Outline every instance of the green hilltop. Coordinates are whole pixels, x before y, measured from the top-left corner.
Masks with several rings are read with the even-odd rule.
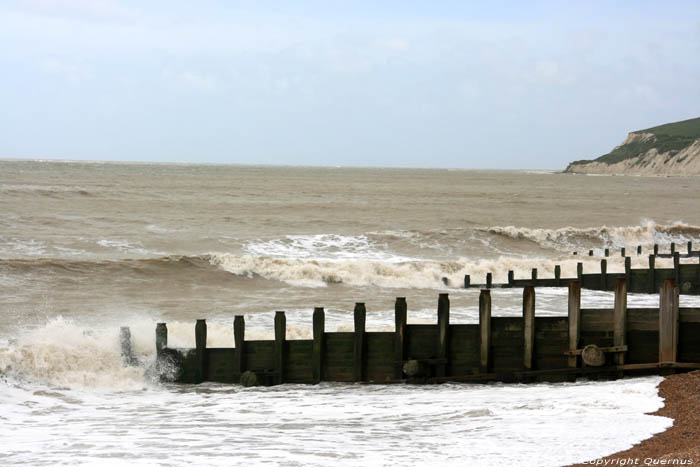
[[[696,118],[677,122],[665,124],[646,129],[630,132],[633,134],[652,133],[654,136],[647,139],[639,139],[619,146],[615,148],[609,153],[602,156],[594,160],[586,160],[576,161],[571,164],[578,164],[592,162],[602,162],[608,164],[612,164],[644,154],[651,149],[656,148],[659,154],[669,152],[673,155],[692,144],[696,139],[700,139],[700,118]]]

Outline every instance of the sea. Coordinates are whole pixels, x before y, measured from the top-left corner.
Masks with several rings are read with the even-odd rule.
[[[245,315],[247,339],[271,338],[275,310],[287,311],[288,339],[310,338],[313,307],[325,307],[327,331],[352,330],[354,302],[367,304],[367,330],[392,330],[395,296],[407,298],[409,323],[436,323],[438,293],[450,293],[452,323],[478,322],[478,289],[462,289],[465,274],[481,284],[490,271],[496,283],[506,281],[508,270],[525,279],[536,266],[540,277],[553,276],[554,265],[561,265],[563,277],[575,277],[577,261],[584,262],[584,272],[597,272],[605,248],[610,249],[608,272],[624,271],[621,246],[632,254],[632,267],[644,267],[654,243],[666,250],[673,241],[682,252],[688,240],[700,245],[700,183],[694,178],[587,176],[538,171],[474,171],[470,170],[117,163],[2,160],[0,164],[0,465],[144,465],[435,466],[555,466],[594,459],[626,448],[671,426],[671,419],[649,415],[664,404],[657,392],[660,377],[550,384],[446,384],[429,386],[331,383],[246,388],[219,384],[183,385],[159,382],[154,370],[156,322],[167,322],[171,347],[194,347],[194,321],[207,318],[209,346],[233,346],[233,316]],[[522,289],[493,289],[493,316],[519,316],[522,312]],[[537,316],[566,315],[566,289],[537,289]],[[138,366],[126,366],[120,357],[119,327],[129,326]],[[583,290],[583,307],[613,306],[611,293]],[[658,296],[630,294],[629,306],[658,306]],[[700,306],[699,297],[681,296],[681,306]]]

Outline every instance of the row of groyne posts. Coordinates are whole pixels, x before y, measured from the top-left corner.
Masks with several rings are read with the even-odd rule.
[[[654,245],[652,254],[648,255],[648,269],[631,269],[631,257],[626,255],[626,248],[621,248],[620,253],[624,260],[625,273],[607,273],[608,259],[610,251],[607,247],[604,253],[606,258],[600,259],[600,271],[595,273],[584,273],[584,266],[582,262],[577,263],[577,278],[584,289],[613,291],[613,285],[617,279],[623,278],[627,280],[628,291],[634,293],[656,293],[662,282],[666,279],[673,279],[681,289],[683,294],[700,295],[700,250],[692,250],[692,242],[688,242],[686,254],[677,251],[674,243],[670,243],[670,251],[665,253],[659,253],[659,245]],[[530,278],[516,278],[513,270],[508,271],[507,283],[494,284],[492,273],[487,272],[483,283],[472,283],[470,275],[465,275],[463,288],[507,288],[522,287],[530,285],[540,287],[560,287],[566,285],[570,279],[561,278],[561,265],[554,265],[554,278],[539,278],[537,268],[532,269]],[[673,258],[673,268],[656,268],[656,258]],[[681,259],[692,258],[698,257],[698,264],[681,263]],[[638,245],[636,254],[641,255],[642,247]],[[589,256],[593,256],[593,250],[589,250]]]
[[[446,292],[438,296],[436,324],[408,324],[407,300],[402,296],[395,300],[395,331],[366,332],[366,304],[356,303],[354,309],[354,330],[350,332],[326,332],[324,308],[315,308],[312,315],[313,339],[287,340],[286,313],[277,310],[274,317],[274,340],[245,340],[245,316],[235,316],[233,323],[233,348],[207,347],[207,321],[197,320],[194,331],[196,347],[185,349],[168,347],[168,332],[166,323],[156,324],[157,368],[163,380],[185,383],[217,382],[242,384],[246,386],[297,383],[315,384],[323,381],[380,383],[503,382],[570,381],[581,375],[591,378],[616,378],[626,374],[659,374],[700,368],[700,308],[680,308],[679,294],[697,291],[700,281],[700,264],[683,264],[679,269],[677,260],[674,269],[626,270],[625,274],[579,274],[576,278],[537,280],[530,282],[509,281],[511,287],[523,287],[522,316],[492,316],[492,289],[482,286],[478,301],[478,324],[450,324],[450,299]],[[568,287],[568,310],[560,316],[536,316],[536,287]],[[581,307],[581,287],[614,291],[614,306],[610,309]],[[627,293],[636,290],[659,293],[659,306],[652,308],[631,308],[627,306]],[[122,348],[125,360],[131,359],[128,328],[122,328]]]

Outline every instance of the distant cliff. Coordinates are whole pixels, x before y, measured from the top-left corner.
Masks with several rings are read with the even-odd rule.
[[[700,176],[700,118],[697,118],[668,124],[629,133],[626,139],[609,153],[594,160],[583,160],[570,163],[564,172],[570,173],[603,174],[647,175],[691,175]]]

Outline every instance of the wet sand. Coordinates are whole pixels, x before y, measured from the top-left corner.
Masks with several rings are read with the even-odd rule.
[[[700,370],[687,373],[668,376],[659,386],[659,394],[665,401],[665,406],[652,414],[671,418],[675,421],[669,429],[637,444],[627,450],[584,464],[577,465],[700,465]]]

